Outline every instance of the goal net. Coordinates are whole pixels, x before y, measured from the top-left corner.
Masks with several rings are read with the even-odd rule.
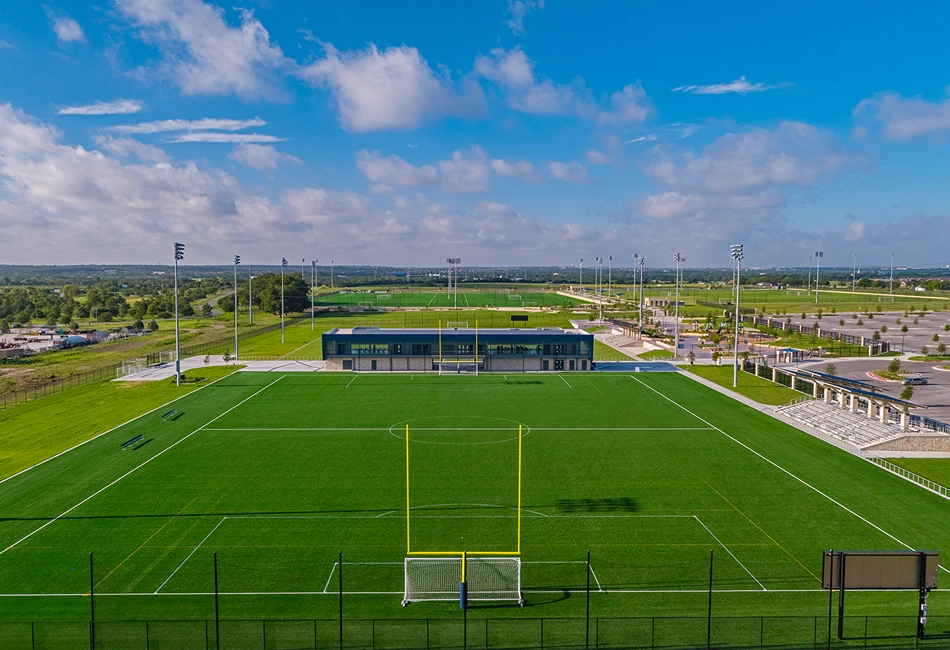
[[[377,300],[387,300],[391,299],[391,294],[387,293],[383,293],[377,292],[376,295]]]
[[[159,352],[159,363],[164,364],[173,362],[175,359],[175,353],[176,352],[172,351]]]
[[[144,370],[146,365],[146,359],[142,358],[138,358],[122,362],[121,368],[117,369],[117,377],[124,377],[136,374]]]
[[[403,605],[413,602],[432,601],[456,601],[460,599],[460,589],[463,559],[459,557],[428,558],[415,557],[405,559],[405,587]],[[465,576],[467,591],[467,600],[492,601],[522,601],[521,590],[521,559],[511,557],[468,557],[465,561]]]
[[[521,301],[521,297],[522,298],[520,294],[508,294],[508,299],[512,301]]]
[[[470,324],[466,321],[448,321],[446,325],[446,329],[453,329],[468,328]]]
[[[522,307],[537,307],[539,303],[530,301],[528,302],[522,302]]]
[[[374,305],[375,304],[371,301],[359,301],[357,306],[366,308],[369,307],[373,307]]]

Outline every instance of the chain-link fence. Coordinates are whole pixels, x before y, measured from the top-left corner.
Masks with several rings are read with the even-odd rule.
[[[380,619],[280,620],[99,621],[95,623],[54,621],[0,623],[0,646],[6,650],[71,650],[80,648],[94,650],[293,650],[335,648],[360,649],[424,648],[428,649],[551,648],[573,649],[604,648],[684,649],[689,648],[746,649],[757,648],[818,649],[823,648],[932,649],[950,647],[950,617],[929,617],[924,638],[918,638],[916,616],[846,616],[842,638],[838,638],[838,617],[814,616],[552,618],[490,618],[460,615],[456,618]]]

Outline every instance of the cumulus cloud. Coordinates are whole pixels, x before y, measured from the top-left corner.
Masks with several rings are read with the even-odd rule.
[[[928,101],[918,97],[907,98],[895,93],[880,93],[869,99],[862,100],[854,110],[855,115],[862,116],[867,115],[883,126],[886,137],[893,140],[909,140],[917,137],[941,134],[950,131],[950,86],[947,90],[948,97],[940,101]]]
[[[534,165],[526,160],[507,161],[503,159],[493,159],[491,162],[491,168],[499,176],[515,178],[522,180],[529,181],[539,180]]]
[[[546,115],[573,115],[605,125],[620,125],[641,122],[649,115],[651,108],[645,93],[640,84],[630,84],[609,97],[604,106],[598,105],[589,90],[579,81],[571,85],[558,84],[549,79],[536,76],[534,71],[535,65],[520,48],[509,49],[499,48],[492,49],[488,55],[476,58],[475,71],[477,75],[494,83],[504,92],[506,101],[511,108],[526,113]]]
[[[76,42],[86,43],[86,37],[80,25],[76,20],[61,12],[54,10],[49,7],[45,7],[52,28],[60,45],[67,45]]]
[[[438,166],[441,182],[440,188],[443,192],[452,193],[475,193],[487,191],[489,185],[491,171],[485,154],[479,147],[474,147],[468,155],[458,151],[453,152],[451,159],[439,162]]]
[[[161,148],[146,144],[129,137],[121,137],[115,138],[108,135],[99,135],[94,137],[94,141],[98,147],[120,158],[127,158],[133,155],[143,162],[157,163],[170,161],[170,157]]]
[[[377,151],[371,152],[364,150],[357,153],[356,158],[357,167],[363,174],[366,179],[378,185],[377,193],[395,187],[418,187],[435,183],[438,177],[438,172],[435,166],[428,166],[416,167],[396,155],[384,157]]]
[[[671,90],[674,92],[683,92],[692,94],[709,95],[738,94],[744,95],[751,93],[756,93],[785,87],[789,84],[768,84],[761,82],[749,82],[744,75],[738,79],[726,83],[722,83],[707,85],[689,85],[676,87]]]
[[[149,134],[178,131],[205,131],[209,130],[230,131],[239,131],[248,128],[267,125],[265,121],[257,117],[250,119],[231,119],[205,118],[197,120],[186,120],[176,119],[147,122],[129,125],[120,125],[109,127],[110,131],[129,134]]]
[[[179,86],[185,95],[214,95],[233,94],[246,99],[275,98],[281,95],[276,85],[276,71],[295,66],[271,40],[268,32],[249,10],[239,9],[240,26],[230,26],[226,20],[224,9],[196,0],[116,0],[117,10],[139,29],[141,37],[158,48],[163,56],[162,71]]]
[[[129,100],[121,99],[110,102],[97,101],[91,104],[68,106],[61,108],[56,112],[60,115],[99,115],[132,114],[137,113],[145,109],[145,103],[137,100]]]
[[[613,160],[609,155],[594,149],[589,149],[585,152],[591,164],[596,165],[608,165],[612,164]]]
[[[237,145],[229,155],[229,158],[247,167],[259,170],[276,170],[279,162],[288,162],[294,164],[303,164],[302,160],[298,157],[280,152],[274,146],[242,143]]]
[[[577,161],[573,161],[569,163],[561,162],[551,162],[548,167],[551,176],[557,180],[574,183],[581,183],[586,181],[587,173],[587,168]]]
[[[174,143],[269,143],[283,142],[285,138],[262,134],[250,133],[251,134],[233,133],[201,132],[187,132],[172,137],[168,141]]]
[[[360,132],[387,129],[409,129],[417,127],[426,119],[449,115],[469,115],[481,110],[484,101],[478,85],[468,83],[462,93],[457,92],[447,74],[436,74],[416,48],[405,46],[388,48],[382,51],[371,43],[364,51],[341,52],[329,44],[325,46],[325,56],[302,69],[300,75],[313,84],[329,89],[335,100],[339,121],[346,131]]]
[[[544,0],[508,0],[507,7],[508,18],[505,21],[505,25],[516,35],[523,35],[525,31],[523,21],[526,15],[533,9],[544,9]]]

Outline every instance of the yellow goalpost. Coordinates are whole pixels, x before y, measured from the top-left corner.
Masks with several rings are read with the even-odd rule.
[[[475,369],[475,374],[478,375],[479,366],[478,349],[478,321],[475,319],[475,343],[472,358],[463,358],[457,357],[453,359],[445,359],[443,353],[442,330],[442,322],[440,318],[438,322],[438,348],[439,370],[441,376],[444,364],[455,365],[457,372],[463,364],[473,364]],[[450,320],[447,324],[451,324]]]

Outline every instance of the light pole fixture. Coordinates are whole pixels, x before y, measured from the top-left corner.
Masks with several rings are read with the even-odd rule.
[[[334,260],[331,259],[331,267],[330,271],[331,279],[331,293],[334,289]]]
[[[311,283],[311,326],[312,332],[315,328],[315,280],[316,268],[317,260],[312,260]]]
[[[853,253],[853,262],[852,285],[852,292],[856,292],[856,253]]]
[[[250,267],[248,267],[248,284],[249,306],[249,325],[253,325],[253,303],[252,280],[252,275]]]
[[[285,324],[284,322],[285,308],[284,275],[288,262],[285,258],[282,258],[281,267],[281,342],[285,343]]]
[[[679,309],[679,294],[680,272],[680,263],[686,260],[680,253],[674,253],[674,260],[676,264],[675,287],[675,292],[674,305],[675,309],[674,314],[675,333],[674,346],[674,359],[679,356],[679,317],[678,313]]]
[[[239,341],[238,332],[238,296],[237,291],[238,287],[237,282],[237,268],[240,263],[240,255],[234,255],[234,341],[235,349],[234,357],[236,361],[239,355],[238,350]]]
[[[183,260],[184,256],[185,245],[177,242],[174,242],[174,297],[175,319],[175,337],[176,353],[175,357],[176,369],[175,373],[176,379],[176,386],[180,386],[181,382],[180,351],[179,305],[178,304],[179,299],[178,290],[178,262]]]
[[[448,298],[452,298],[454,295],[454,303],[456,309],[457,307],[457,288],[458,266],[461,262],[461,258],[457,257],[445,258],[448,266]],[[453,288],[453,267],[454,269],[454,275],[455,279]]]
[[[645,260],[643,256],[638,259],[638,263],[640,270],[639,304],[639,319],[640,337],[642,340],[643,322],[643,281]]]
[[[579,288],[581,293],[583,293],[583,258],[580,259],[579,274]]]
[[[598,301],[598,322],[602,321],[602,300],[601,279],[603,259],[602,257],[594,257],[597,264],[595,268],[595,291]]]
[[[808,270],[808,278],[807,293],[811,294],[810,293],[811,281],[811,275],[810,271],[811,269],[810,265],[811,263],[812,257],[813,256],[809,255]]]
[[[735,326],[734,353],[734,367],[733,388],[737,387],[739,352],[738,354],[739,338],[740,300],[741,272],[741,261],[743,258],[743,244],[735,244],[730,247],[731,255],[735,265],[736,275],[736,285],[735,289],[736,293]]]
[[[819,298],[819,287],[820,265],[820,261],[823,256],[823,251],[816,251],[815,254],[816,261],[817,267],[816,265],[815,285],[816,289],[815,294],[815,302],[817,305]]]
[[[612,263],[612,256],[608,256],[608,294],[607,292],[608,300],[611,296],[612,286],[612,277],[611,273]]]

